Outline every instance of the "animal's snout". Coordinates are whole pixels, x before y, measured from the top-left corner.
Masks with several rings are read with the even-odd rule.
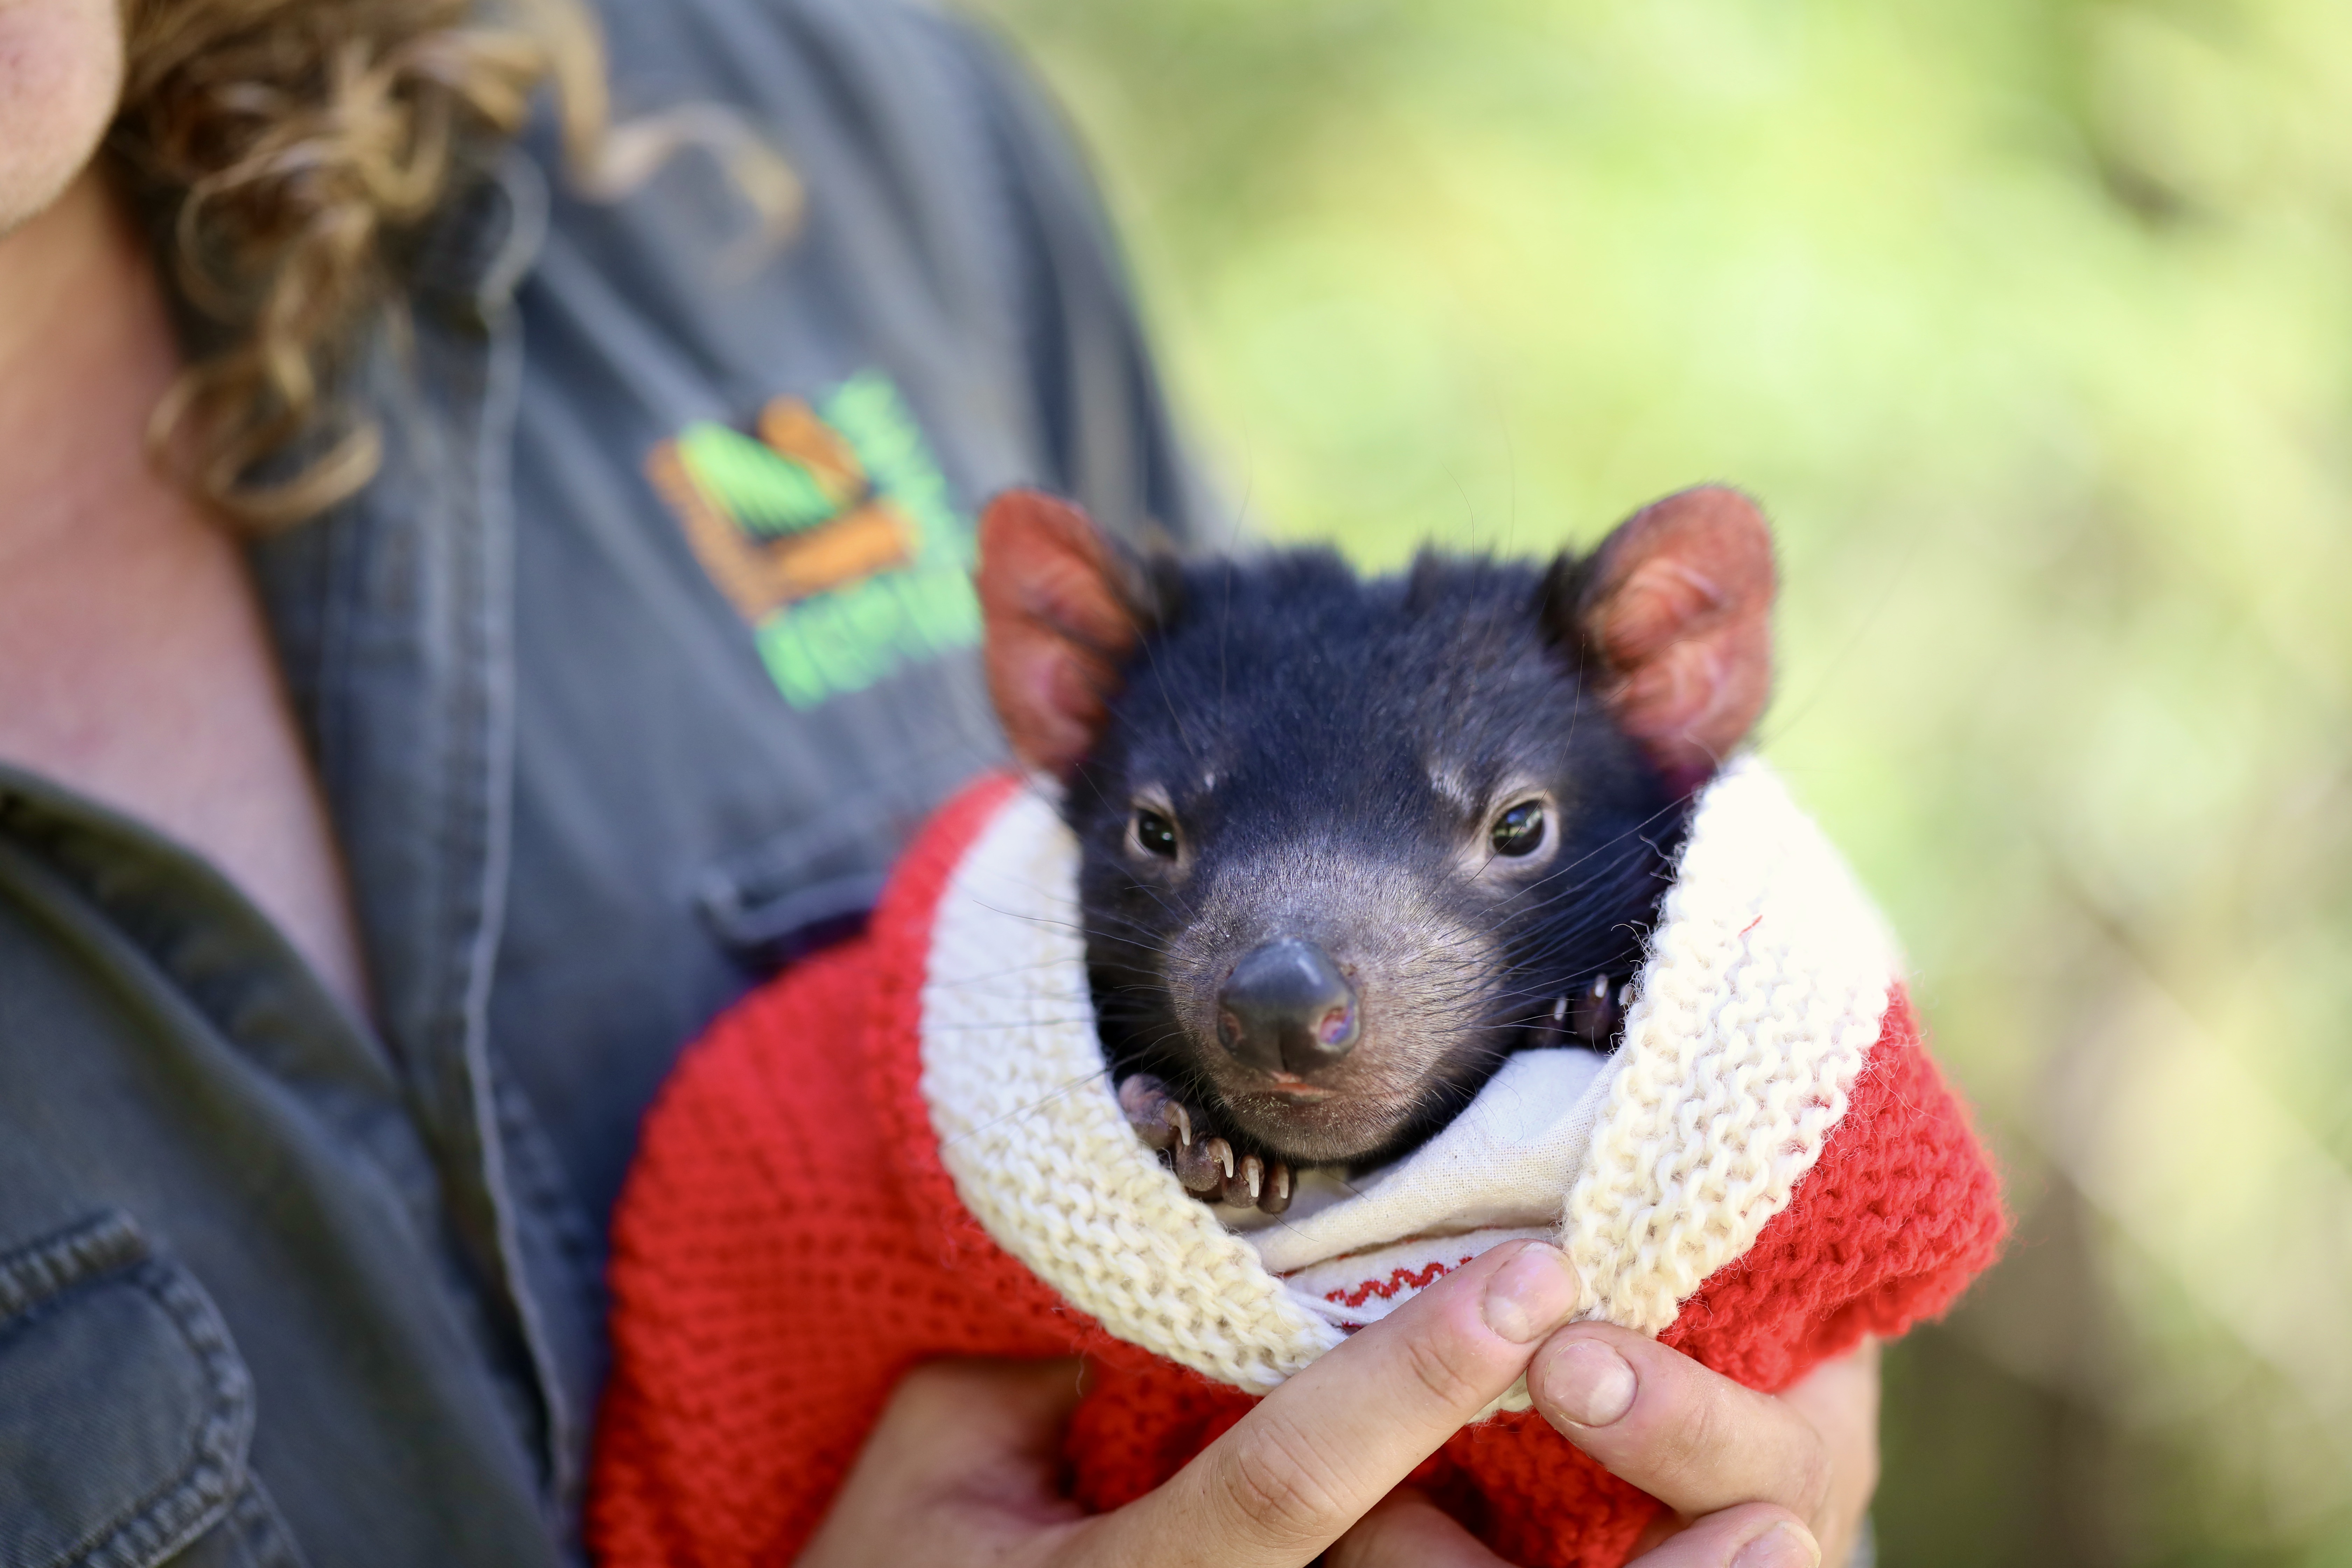
[[[1280,938],[1256,946],[1239,960],[1218,996],[1217,1032],[1224,1048],[1241,1061],[1260,1070],[1309,1077],[1347,1056],[1361,1033],[1358,994],[1339,967],[1319,944],[1298,938]]]

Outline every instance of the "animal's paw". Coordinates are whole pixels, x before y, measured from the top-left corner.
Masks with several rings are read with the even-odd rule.
[[[1560,998],[1553,1017],[1588,1048],[1605,1053],[1614,1048],[1630,997],[1630,985],[1621,988],[1608,973],[1601,973],[1576,993]]]
[[[1136,1074],[1118,1085],[1118,1097],[1123,1112],[1145,1145],[1162,1152],[1181,1184],[1198,1198],[1280,1214],[1288,1207],[1292,1194],[1292,1174],[1286,1164],[1254,1154],[1237,1155],[1230,1142],[1221,1137],[1195,1137],[1195,1121],[1189,1109],[1170,1093],[1162,1081],[1148,1074]]]

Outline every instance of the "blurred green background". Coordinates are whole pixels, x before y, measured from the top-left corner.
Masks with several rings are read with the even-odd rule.
[[[1886,1564],[2352,1564],[2352,5],[2337,0],[2024,5],[2012,0],[1649,0],[1612,6],[1490,0],[982,0],[1048,77],[1097,159],[1183,408],[1252,526],[1392,564],[1425,538],[1533,553],[1593,539],[1641,501],[1702,479],[1737,481],[1767,504],[1783,547],[1782,674],[1762,744],[1889,905],[1945,1061],[1980,1109],[2022,1226],[2008,1259],[1951,1318],[1892,1352],[1879,1522]]]

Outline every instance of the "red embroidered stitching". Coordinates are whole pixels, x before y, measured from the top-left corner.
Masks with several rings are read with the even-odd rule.
[[[1349,1307],[1360,1307],[1373,1295],[1388,1300],[1406,1288],[1421,1289],[1454,1268],[1468,1264],[1473,1258],[1465,1256],[1451,1266],[1442,1261],[1433,1261],[1419,1271],[1400,1268],[1392,1271],[1386,1281],[1368,1281],[1353,1289],[1327,1292],[1325,1300]]]

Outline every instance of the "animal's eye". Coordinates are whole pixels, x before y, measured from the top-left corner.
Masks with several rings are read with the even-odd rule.
[[[1496,818],[1490,831],[1490,839],[1494,848],[1500,856],[1525,857],[1542,846],[1546,831],[1546,817],[1543,804],[1538,801],[1528,801],[1511,806]]]
[[[1148,853],[1162,858],[1174,859],[1180,851],[1175,826],[1165,815],[1149,808],[1138,808],[1133,818],[1132,830],[1135,840]]]

